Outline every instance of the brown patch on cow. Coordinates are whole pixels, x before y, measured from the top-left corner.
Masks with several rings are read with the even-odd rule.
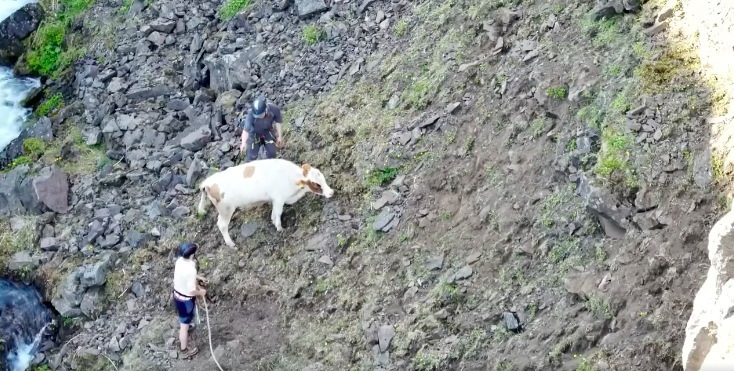
[[[308,186],[311,191],[315,193],[319,194],[323,191],[322,190],[321,186],[317,183],[305,179],[301,179],[296,182],[296,185],[300,187]]]
[[[307,176],[307,175],[312,167],[311,166],[310,164],[303,164],[301,168],[302,168],[304,177]]]
[[[246,166],[243,172],[244,178],[248,178],[252,177],[255,171],[255,167],[253,166]]]
[[[209,187],[206,188],[207,192],[215,201],[215,203],[219,203],[221,200],[223,195],[220,191],[219,185],[215,183]]]

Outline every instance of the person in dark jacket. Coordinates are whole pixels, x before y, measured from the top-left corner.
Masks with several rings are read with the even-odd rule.
[[[240,153],[246,150],[246,163],[257,159],[261,146],[265,146],[266,154],[266,158],[276,158],[276,148],[282,147],[282,116],[280,108],[276,105],[267,101],[266,97],[260,96],[254,100],[252,106],[247,112],[245,119],[240,121],[240,126],[242,129],[242,141],[240,147]]]

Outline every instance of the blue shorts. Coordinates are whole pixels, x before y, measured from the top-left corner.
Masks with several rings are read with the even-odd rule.
[[[173,300],[178,313],[179,320],[180,324],[191,324],[193,320],[194,316],[195,304],[195,297],[188,300],[180,300],[174,296]]]

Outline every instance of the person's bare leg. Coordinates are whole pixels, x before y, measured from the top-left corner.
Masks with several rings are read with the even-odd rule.
[[[179,333],[180,347],[181,351],[183,351],[187,349],[188,345],[188,333],[189,325],[187,324],[181,324]]]

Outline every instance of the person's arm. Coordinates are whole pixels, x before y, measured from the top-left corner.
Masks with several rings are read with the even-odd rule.
[[[274,108],[273,110],[275,128],[276,128],[277,137],[276,140],[280,143],[281,143],[283,135],[282,128],[282,122],[283,120],[281,112],[279,107]]]
[[[204,296],[207,291],[199,287],[196,281],[197,277],[198,277],[197,272],[195,268],[189,268],[192,270],[188,272],[187,282],[188,281],[189,296]]]

